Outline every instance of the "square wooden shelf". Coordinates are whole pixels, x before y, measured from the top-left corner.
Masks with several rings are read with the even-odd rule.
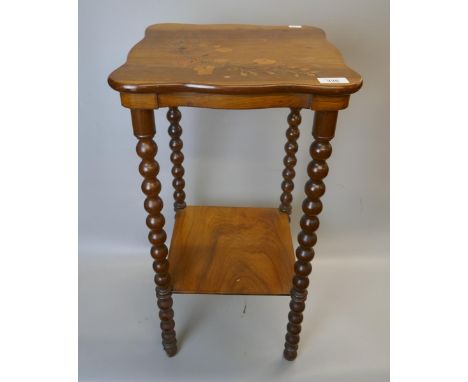
[[[238,294],[245,295],[288,295],[291,289],[295,257],[287,214],[279,212],[276,208],[261,208],[189,206],[177,212],[169,254],[170,271],[174,293]]]

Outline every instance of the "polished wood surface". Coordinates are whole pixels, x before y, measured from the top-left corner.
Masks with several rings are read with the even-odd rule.
[[[272,295],[288,295],[291,288],[291,280],[293,275],[294,255],[289,225],[288,216],[273,208],[208,207],[204,206],[187,206],[186,209],[177,212],[169,254],[170,272],[173,278],[173,292],[190,293]]]
[[[347,67],[339,51],[326,40],[325,34],[321,29],[309,26],[210,25],[180,24],[156,24],[147,28],[143,40],[133,47],[128,56],[126,63],[112,73],[107,81],[118,92],[152,93],[193,92],[225,94],[292,93],[327,94],[350,94],[358,90],[363,83],[359,74]],[[322,84],[317,78],[344,77],[349,83]]]
[[[140,188],[146,196],[144,207],[148,214],[146,223],[150,231],[148,237],[151,247],[150,253],[154,260],[153,267],[155,274],[154,280],[156,285],[157,304],[159,308],[159,314],[162,339],[163,346],[168,356],[176,355],[177,349],[176,334],[174,329],[175,325],[173,318],[174,314],[172,309],[173,301],[171,295],[171,280],[168,271],[168,249],[166,245],[166,233],[164,229],[165,220],[162,214],[163,202],[159,195],[162,186],[158,179],[159,165],[155,158],[158,148],[153,138],[156,132],[153,111],[145,110],[132,110],[132,119],[134,134],[138,139],[136,150],[138,155],[141,159],[139,171],[144,180]]]

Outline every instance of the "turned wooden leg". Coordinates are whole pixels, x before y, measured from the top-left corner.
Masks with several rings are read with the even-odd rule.
[[[168,130],[168,132],[171,138],[170,143],[170,147],[172,151],[171,157],[171,162],[173,163],[172,172],[174,179],[172,183],[174,188],[174,210],[176,211],[186,207],[184,190],[185,182],[183,178],[185,171],[183,165],[184,156],[182,152],[183,142],[180,138],[182,134],[182,128],[179,123],[181,119],[181,113],[177,107],[170,107],[167,113],[167,118],[170,123]]]
[[[279,210],[290,215],[292,211],[292,192],[294,188],[294,182],[295,172],[294,168],[297,162],[295,154],[297,153],[298,149],[297,139],[299,138],[300,132],[298,127],[301,121],[300,109],[295,109],[291,108],[291,111],[287,118],[289,126],[286,132],[287,142],[284,147],[286,154],[283,161],[285,167],[283,171],[283,177],[284,179],[281,185],[283,191],[280,199],[281,203],[279,207]]]
[[[290,312],[288,316],[289,322],[287,326],[287,330],[284,354],[284,359],[291,360],[296,359],[301,327],[309,282],[308,276],[312,270],[311,260],[315,257],[313,247],[316,243],[317,239],[315,232],[319,226],[318,216],[322,209],[322,204],[320,200],[325,191],[325,185],[322,180],[328,175],[328,166],[326,162],[332,152],[330,141],[334,136],[338,111],[316,111],[314,119],[313,132],[314,141],[309,149],[312,160],[309,164],[307,170],[309,178],[305,186],[306,197],[302,205],[304,214],[300,222],[301,230],[298,236],[298,247],[296,251],[295,275],[293,279],[293,286],[291,291]]]
[[[173,303],[171,295],[172,293],[170,276],[168,272],[168,249],[165,244],[166,238],[166,233],[164,229],[165,220],[162,214],[163,202],[159,195],[161,188],[161,184],[157,177],[159,170],[159,165],[155,158],[158,148],[153,138],[156,133],[153,110],[131,110],[132,121],[134,134],[139,140],[136,149],[138,156],[142,159],[138,169],[144,179],[141,188],[146,197],[144,204],[145,209],[148,213],[146,223],[150,231],[148,237],[151,244],[151,255],[154,259],[153,266],[155,273],[157,304],[159,308],[160,325],[162,332],[162,344],[168,356],[174,356],[177,351],[176,334],[174,329],[175,325],[173,318],[174,314],[172,307]]]

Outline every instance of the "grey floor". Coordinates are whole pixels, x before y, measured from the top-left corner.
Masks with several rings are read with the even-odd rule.
[[[80,257],[79,312],[79,381],[236,381],[342,381],[377,382],[389,380],[389,265],[386,255],[351,256],[347,259],[321,257],[315,260],[312,279],[303,327],[299,357],[292,363],[281,358],[288,310],[288,297],[176,295],[174,301],[176,328],[180,350],[174,358],[167,358],[161,348],[159,328],[155,308],[151,260],[139,253],[123,253],[112,257],[88,253]]]

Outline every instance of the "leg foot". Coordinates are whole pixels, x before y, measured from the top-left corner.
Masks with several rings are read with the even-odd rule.
[[[172,308],[173,302],[170,290],[164,289],[156,288],[156,293],[158,301],[158,306],[160,310],[159,315],[161,322],[160,326],[162,332],[161,334],[163,347],[169,357],[174,356],[177,352],[177,348],[176,333],[174,329],[175,323],[173,319],[174,313]]]
[[[290,361],[293,361],[297,356],[297,348],[296,350],[292,349],[285,348],[284,353],[283,351],[283,356],[286,360]]]

